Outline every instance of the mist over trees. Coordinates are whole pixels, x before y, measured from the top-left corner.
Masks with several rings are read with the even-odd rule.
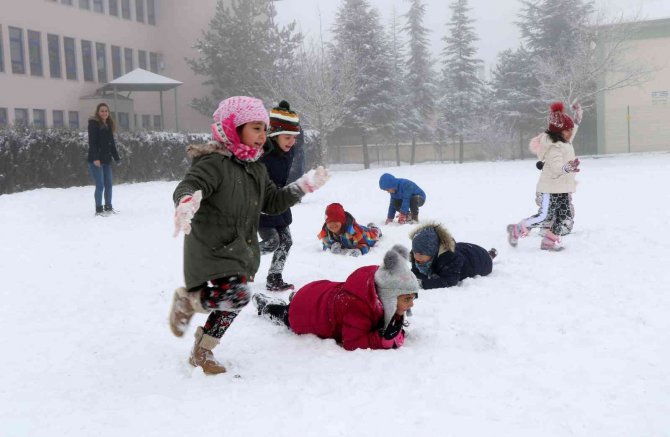
[[[220,1],[210,25],[195,45],[201,56],[187,61],[212,89],[211,94],[193,102],[194,107],[210,115],[217,101],[231,95],[248,94],[263,98],[269,106],[285,98],[301,116],[304,127],[312,132],[315,160],[322,163],[339,154],[329,153],[331,138],[345,137],[362,145],[364,166],[369,168],[370,158],[367,145],[371,141],[395,146],[395,162],[401,164],[399,144],[412,144],[410,163],[414,163],[414,145],[419,141],[435,144],[441,154],[443,145],[455,144],[459,163],[465,160],[464,147],[477,147],[478,156],[491,159],[525,157],[528,138],[544,128],[549,102],[559,100],[571,104],[578,101],[588,108],[598,94],[608,89],[642,83],[650,72],[644,66],[623,62],[624,43],[634,35],[635,27],[618,20],[607,20],[594,14],[594,0],[520,0],[523,5],[517,21],[522,37],[519,46],[501,53],[487,80],[482,63],[476,56],[479,40],[467,0],[452,0],[442,28],[428,29],[425,24],[426,4],[421,0],[405,0],[406,10],[394,12],[389,23],[382,23],[379,12],[366,0],[341,0],[331,29],[332,41],[324,41],[323,32],[317,41],[304,42],[294,23],[281,28],[275,23],[276,5],[265,0],[233,0],[229,8]],[[439,55],[434,55],[428,42],[431,32],[442,34],[443,46]],[[606,85],[598,79],[607,73],[616,73],[618,80]]]

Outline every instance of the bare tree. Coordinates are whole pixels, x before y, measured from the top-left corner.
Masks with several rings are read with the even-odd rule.
[[[328,148],[327,140],[329,135],[342,125],[348,110],[347,104],[355,93],[355,80],[353,64],[350,59],[330,59],[322,44],[312,42],[305,45],[295,62],[294,70],[280,81],[273,84],[272,88],[277,100],[284,99],[288,100],[299,113],[302,123],[310,127],[316,131],[309,137],[315,141],[316,155],[316,164],[325,165]],[[337,62],[337,68],[333,68],[333,62]]]

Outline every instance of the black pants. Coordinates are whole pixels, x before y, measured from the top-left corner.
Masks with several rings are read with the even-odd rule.
[[[215,279],[189,290],[189,292],[199,292],[201,301],[203,308],[212,310],[208,317],[204,327],[204,333],[220,339],[224,334],[242,308],[248,304],[250,299],[251,293],[247,284],[247,278],[243,276],[231,276],[229,277]]]
[[[419,207],[423,206],[425,202],[425,199],[419,195],[415,195],[410,198],[410,208],[411,220],[418,221]],[[401,212],[400,209],[402,205],[402,199],[394,199],[393,202],[394,207],[397,212]]]
[[[548,228],[556,235],[563,236],[568,234],[572,231],[574,223],[574,208],[571,201],[571,193],[542,193],[537,202],[540,207],[538,213],[526,219],[525,223],[528,228],[533,228],[537,227]]]
[[[292,245],[292,239],[289,226],[283,227],[260,227],[258,232],[262,240],[260,243],[260,249],[262,254],[274,253],[270,268],[267,274],[282,274],[288,254]]]

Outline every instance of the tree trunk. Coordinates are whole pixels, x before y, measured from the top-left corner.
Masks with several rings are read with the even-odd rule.
[[[413,132],[412,136],[411,153],[410,161],[410,165],[414,165],[415,164],[416,146],[416,136]]]
[[[363,152],[364,168],[369,170],[370,166],[370,161],[369,152],[367,144],[367,136],[366,132],[362,132],[362,146]]]
[[[395,146],[396,162],[397,166],[400,166],[400,154],[399,143],[397,139],[396,140]]]
[[[461,165],[464,161],[464,147],[463,136],[461,135],[459,135],[459,163],[461,163]]]
[[[520,144],[519,142],[520,148],[520,159],[524,160],[524,143],[523,132],[521,128],[519,130],[519,138]]]

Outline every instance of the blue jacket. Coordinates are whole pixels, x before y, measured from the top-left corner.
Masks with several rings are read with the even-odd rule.
[[[380,188],[384,190],[391,189],[395,189],[395,193],[390,193],[390,200],[387,218],[394,218],[396,210],[394,204],[394,200],[402,200],[400,211],[405,214],[409,214],[410,208],[410,200],[412,197],[417,195],[426,200],[426,194],[421,188],[412,181],[407,179],[397,178],[390,174],[386,173],[380,177],[379,184]]]
[[[295,146],[291,148],[288,152],[284,152],[274,143],[272,139],[268,139],[264,147],[269,150],[259,161],[264,164],[266,168],[271,181],[279,188],[286,186],[288,177],[293,160]],[[272,228],[289,226],[292,222],[292,214],[290,208],[283,213],[276,215],[260,214],[259,227],[268,227]]]

